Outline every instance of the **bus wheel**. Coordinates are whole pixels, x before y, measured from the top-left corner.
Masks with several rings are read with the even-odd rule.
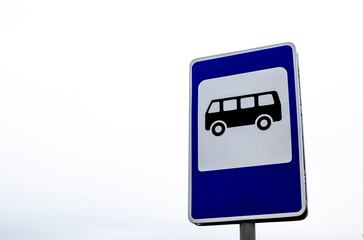
[[[221,136],[225,131],[226,127],[224,123],[222,122],[218,122],[214,123],[211,129],[213,134],[216,136]]]
[[[261,130],[266,130],[270,127],[272,122],[270,117],[265,115],[264,116],[260,116],[257,120],[256,123],[257,127]]]

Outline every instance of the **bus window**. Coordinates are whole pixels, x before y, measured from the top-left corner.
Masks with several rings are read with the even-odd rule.
[[[225,100],[223,103],[223,111],[229,111],[236,110],[237,108],[237,100],[235,99],[231,99],[233,100]]]
[[[263,106],[272,105],[274,104],[274,100],[272,94],[266,94],[258,96],[258,98],[259,106]]]
[[[255,102],[254,97],[244,97],[246,98],[241,98],[240,101],[241,105],[241,109],[252,108],[255,106]]]
[[[213,102],[210,106],[208,113],[215,113],[220,111],[220,109],[219,102]]]

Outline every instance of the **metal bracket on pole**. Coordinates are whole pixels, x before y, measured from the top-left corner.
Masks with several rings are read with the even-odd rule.
[[[254,240],[256,239],[255,228],[255,223],[251,221],[247,221],[245,222],[241,222],[240,225],[240,240]]]

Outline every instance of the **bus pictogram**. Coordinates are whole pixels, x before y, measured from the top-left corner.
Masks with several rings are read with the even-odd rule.
[[[260,130],[268,130],[273,122],[280,121],[282,118],[281,104],[277,91],[268,91],[268,92],[264,92],[245,95],[231,97],[218,99],[215,99],[211,101],[205,114],[205,129],[212,132],[216,136],[220,136],[225,132],[226,128],[229,128],[255,124]]]

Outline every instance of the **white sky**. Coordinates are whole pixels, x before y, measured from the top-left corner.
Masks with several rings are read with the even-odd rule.
[[[296,45],[300,61],[307,171],[309,215],[305,221],[257,224],[257,239],[363,239],[363,163],[362,154],[363,114],[362,73],[363,39],[362,28],[363,18],[360,1],[210,1],[85,1],[79,0],[43,1],[0,0],[0,239],[14,240],[105,240],[234,239],[239,239],[238,225],[197,227],[187,220],[189,63],[194,58],[291,41]]]

